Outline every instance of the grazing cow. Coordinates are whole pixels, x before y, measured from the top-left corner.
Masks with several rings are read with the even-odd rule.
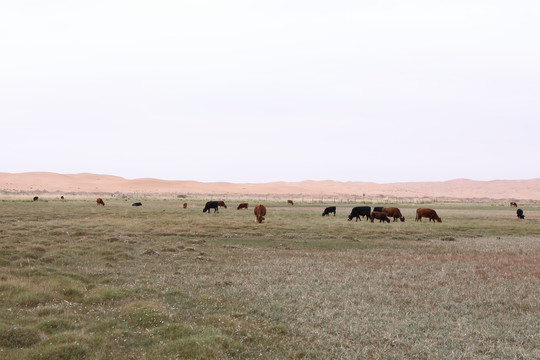
[[[187,207],[187,203],[184,203],[183,206],[184,209],[188,208]]]
[[[204,214],[207,210],[209,214],[210,213],[210,209],[214,209],[214,214],[215,212],[219,212],[218,210],[219,204],[218,206],[218,201],[210,201],[208,202],[207,202],[203,210],[203,212]]]
[[[517,209],[517,215],[518,219],[524,219],[525,216],[523,214],[523,210],[521,209]]]
[[[61,199],[62,200],[64,200],[64,196],[62,194]]]
[[[381,210],[389,217],[391,217],[395,220],[392,221],[396,222],[398,218],[402,222],[406,221],[405,220],[400,211],[399,208],[393,207],[385,207]]]
[[[97,198],[96,201],[97,205],[100,205],[105,206],[105,205],[104,201],[100,198]]]
[[[218,206],[221,207],[227,208],[226,203],[225,205],[224,201],[218,201]]]
[[[264,217],[266,214],[266,208],[264,205],[260,204],[259,204],[255,206],[254,211],[254,215],[255,213],[257,223],[263,223],[261,222],[265,219]]]
[[[136,202],[131,205],[133,206],[142,206],[142,203],[140,202]]]
[[[517,207],[517,203],[515,202],[510,202],[510,206],[512,206]]]
[[[360,216],[366,216],[367,220],[371,219],[371,207],[367,206],[359,206],[353,208],[349,216],[348,217],[348,221],[353,220],[351,219],[356,218],[356,221],[360,220]]]
[[[38,195],[37,197],[36,195],[33,199],[33,201],[38,201],[39,199]]]
[[[384,208],[382,207],[375,207],[374,206],[373,211],[377,211],[382,212]]]
[[[237,208],[237,210],[244,209],[248,209],[248,203],[240,203]]]
[[[291,200],[287,200],[287,203],[291,205],[294,205],[294,202]]]
[[[325,207],[323,214],[322,212],[322,216],[329,216],[330,213],[333,213],[335,217],[336,213],[336,208],[335,206]]]
[[[387,217],[386,213],[379,211],[373,211],[371,214],[371,222],[374,222],[374,219],[379,219],[381,223],[382,222],[384,221],[390,223],[390,219]]]
[[[440,223],[442,221],[435,211],[436,210],[425,208],[418,208],[416,212],[416,217],[415,221],[419,221],[421,222],[422,217],[425,217],[429,218],[430,223],[431,221],[435,222],[436,221]]]

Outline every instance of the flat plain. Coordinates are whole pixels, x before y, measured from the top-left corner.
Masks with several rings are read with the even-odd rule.
[[[540,359],[540,207],[524,206],[525,220],[517,220],[515,208],[500,205],[461,203],[398,204],[407,221],[387,223],[346,221],[353,204],[297,204],[289,206],[282,202],[268,202],[266,221],[256,224],[251,200],[249,210],[235,210],[239,202],[226,201],[230,208],[203,215],[204,199],[142,199],[143,207],[131,207],[132,201],[104,198],[106,206],[96,206],[95,199],[28,201],[0,200],[0,359],[13,359],[433,359]],[[443,223],[414,222],[417,207],[435,208]],[[337,205],[337,216],[321,217],[324,206]]]

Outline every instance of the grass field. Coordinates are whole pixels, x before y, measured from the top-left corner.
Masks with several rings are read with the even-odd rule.
[[[0,201],[0,359],[440,359],[540,359],[540,208],[524,207],[525,220],[517,220],[514,207],[469,204],[399,204],[406,219],[405,223],[349,222],[345,219],[353,205],[338,204],[337,216],[321,217],[325,205],[268,203],[265,223],[256,225],[252,209],[236,211],[236,203],[228,201],[230,207],[215,214],[202,214],[204,201],[189,201],[189,208],[181,209],[182,199],[147,199],[140,208],[120,199],[107,199],[105,208],[92,201]],[[443,223],[414,222],[416,207],[434,207]]]

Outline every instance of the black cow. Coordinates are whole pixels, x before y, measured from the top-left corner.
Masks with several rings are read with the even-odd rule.
[[[203,212],[204,214],[207,210],[210,214],[210,209],[214,208],[214,213],[220,211],[218,210],[219,206],[218,201],[211,201],[207,202],[203,210]]]
[[[142,203],[140,202],[136,202],[131,205],[133,206],[142,206]]]
[[[517,209],[517,217],[520,219],[524,219],[523,210],[521,209]]]
[[[375,207],[374,206],[373,211],[382,212],[383,212],[383,207]]]
[[[360,220],[360,216],[366,216],[368,221],[369,220],[371,219],[371,207],[367,206],[360,206],[358,207],[354,207],[348,217],[348,221],[353,220],[351,219],[356,218],[356,221]]]
[[[335,217],[336,213],[336,207],[334,206],[330,206],[332,207],[326,207],[323,213],[322,212],[322,216],[329,216],[330,213],[333,213]]]

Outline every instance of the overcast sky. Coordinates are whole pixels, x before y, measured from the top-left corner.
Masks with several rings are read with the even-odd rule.
[[[459,178],[480,180],[540,178],[540,2],[535,0],[491,0],[329,1],[177,0],[127,1],[19,0],[0,3],[0,115],[3,136],[0,142],[0,172],[48,171],[69,174],[87,172],[134,178],[243,182],[322,180],[390,182],[411,181],[441,181]]]

